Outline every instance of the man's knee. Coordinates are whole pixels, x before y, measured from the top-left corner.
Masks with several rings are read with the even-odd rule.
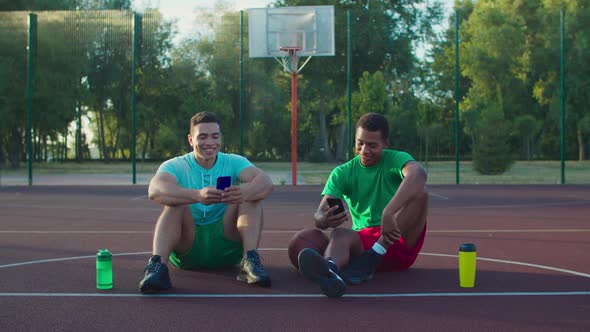
[[[188,206],[184,205],[179,205],[175,206],[165,205],[162,210],[161,217],[166,218],[166,220],[171,220],[181,222],[185,216],[185,215],[188,211],[189,213]]]
[[[415,211],[420,210],[427,208],[428,204],[429,197],[428,192],[424,189],[419,192],[398,211],[396,213],[396,217],[398,218],[409,213],[415,213]]]
[[[416,199],[419,201],[424,203],[425,204],[427,203],[429,199],[429,195],[427,190],[424,187],[417,195]]]
[[[331,241],[336,243],[350,245],[358,240],[360,240],[358,233],[353,230],[344,228],[336,228],[332,230],[331,235]]]
[[[262,211],[262,202],[261,200],[259,201],[250,201],[241,203],[238,207],[240,216],[241,215],[253,215],[260,214]]]

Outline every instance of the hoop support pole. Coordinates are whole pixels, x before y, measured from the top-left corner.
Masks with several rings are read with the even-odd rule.
[[[297,69],[295,64],[291,69],[291,78],[292,88],[291,86],[292,98],[291,103],[292,103],[291,126],[291,149],[292,171],[292,185],[295,186],[297,185]],[[296,64],[297,59],[297,55],[295,51],[291,53],[292,57],[292,63]]]

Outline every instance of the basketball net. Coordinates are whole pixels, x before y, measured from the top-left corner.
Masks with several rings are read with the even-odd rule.
[[[311,58],[311,56],[308,57],[301,66],[302,67],[297,67],[298,62],[299,58],[297,56],[297,52],[302,50],[302,47],[297,46],[295,47],[280,47],[281,51],[286,53],[286,55],[280,58],[274,57],[277,62],[282,66],[284,71],[290,73],[299,73],[308,62]]]

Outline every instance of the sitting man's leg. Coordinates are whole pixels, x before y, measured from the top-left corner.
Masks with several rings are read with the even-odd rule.
[[[257,252],[263,226],[263,216],[262,201],[256,201],[254,202],[247,202],[237,205],[229,205],[224,216],[224,236],[230,240],[241,242],[243,247],[243,257],[240,264],[240,271],[237,277],[238,280],[265,287],[271,286],[271,281],[261,262],[260,256]]]
[[[421,248],[421,241],[426,224],[428,201],[428,193],[424,190],[396,213],[396,218],[391,221],[396,223],[395,227],[395,231],[389,234],[379,233],[378,240],[375,242],[371,229],[362,230],[358,233],[364,238],[363,243],[373,239],[372,246],[360,256],[352,257],[349,265],[344,268],[341,275],[348,283],[355,284],[359,284],[372,278],[383,257],[389,249],[396,250],[396,246],[391,246],[403,241],[405,251],[409,252],[413,258],[412,263],[404,262],[399,262],[406,269],[412,264]],[[390,262],[389,259],[386,263],[397,264],[398,262]],[[387,256],[396,256],[392,253]],[[420,247],[415,247],[420,243]]]
[[[408,249],[412,250],[419,240],[426,225],[428,204],[428,194],[426,191],[422,191],[405,206],[396,213],[395,221],[399,232],[393,235],[383,234],[382,233],[378,241],[381,245],[387,248],[393,244],[394,242],[399,240],[399,236],[402,236]]]
[[[145,273],[144,277],[139,284],[139,288],[142,293],[154,293],[163,290],[168,289],[172,287],[167,266],[168,258],[173,249],[176,252],[185,252],[191,249],[194,238],[194,222],[188,206],[183,205],[181,206],[164,206],[156,224],[153,241],[153,249],[152,254],[145,269]]]
[[[347,264],[351,254],[356,255],[360,255],[363,251],[362,243],[357,233],[353,230],[341,228],[336,228],[332,232],[330,241],[324,253],[324,257],[310,248],[306,248],[299,253],[298,261],[301,274],[313,282],[319,285],[322,293],[329,297],[341,297],[345,292],[346,288],[346,284],[338,274],[339,267]],[[318,228],[317,232],[322,232]]]
[[[349,263],[350,257],[361,255],[364,251],[362,242],[357,232],[351,229],[343,228],[335,228],[332,232],[330,241],[324,255],[327,261],[331,263],[331,267],[337,270],[341,267],[345,266]]]

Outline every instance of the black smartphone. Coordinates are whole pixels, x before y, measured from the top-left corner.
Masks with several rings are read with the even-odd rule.
[[[219,190],[223,190],[226,188],[231,186],[231,176],[221,176],[217,178],[216,188]]]
[[[334,215],[344,212],[344,206],[342,200],[338,198],[334,198],[328,197],[327,200],[329,207],[338,206],[338,208],[334,211],[331,213]]]

